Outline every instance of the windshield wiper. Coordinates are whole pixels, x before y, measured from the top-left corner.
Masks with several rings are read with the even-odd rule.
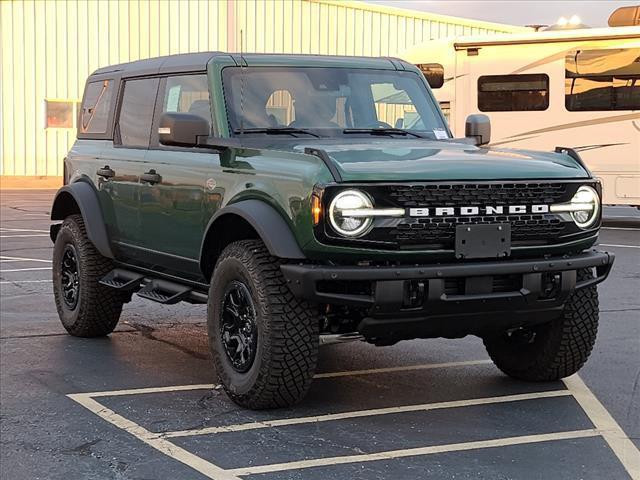
[[[348,128],[343,130],[343,133],[348,134],[369,133],[375,135],[402,135],[406,136],[409,135],[418,138],[428,138],[416,133],[405,129],[395,128],[390,127],[388,128]]]
[[[320,135],[314,133],[308,130],[300,128],[290,127],[268,127],[264,128],[245,128],[243,129],[237,128],[232,131],[237,134],[250,133],[261,133],[274,135],[285,134],[294,135],[298,133],[310,135],[314,137],[320,138]]]

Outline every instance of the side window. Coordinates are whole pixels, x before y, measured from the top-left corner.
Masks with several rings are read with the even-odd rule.
[[[124,84],[124,91],[121,104],[118,122],[118,130],[120,142],[123,146],[148,148],[150,141],[150,135],[154,109],[159,81],[157,78],[146,78],[148,79],[127,80]]]
[[[565,60],[565,105],[568,111],[593,111],[636,110],[640,109],[640,48],[626,49],[579,50],[568,54]]]
[[[516,75],[491,75],[478,77],[478,109],[483,112],[516,111],[539,111],[546,110],[549,105],[549,77],[545,74],[520,74]]]
[[[210,107],[210,102],[207,77],[204,73],[200,75],[185,75],[169,77],[167,79],[163,104],[162,113],[166,112],[189,113],[197,115],[207,120],[211,128],[212,117]]]
[[[114,82],[110,80],[91,82],[87,85],[79,116],[80,128],[80,133],[90,133],[101,134],[106,133],[108,117],[114,88]]]

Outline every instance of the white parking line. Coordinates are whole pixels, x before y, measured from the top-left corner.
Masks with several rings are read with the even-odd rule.
[[[5,262],[35,262],[52,263],[52,261],[51,260],[22,257],[2,256],[0,256],[0,261]]]
[[[49,230],[30,229],[14,228],[10,228],[0,227],[0,232],[30,232],[45,233],[49,233]]]
[[[36,237],[49,237],[49,235],[47,234],[20,234],[16,235],[0,235],[0,238],[17,238]]]
[[[601,227],[601,230],[616,230],[635,231],[639,231],[640,233],[640,228],[622,227]]]
[[[168,441],[161,438],[135,423],[116,413],[112,410],[105,407],[86,394],[72,394],[67,396],[79,403],[92,412],[108,422],[132,435],[152,447],[168,456],[185,464],[209,478],[219,480],[240,480],[240,478],[194,454]]]
[[[165,432],[162,436],[168,438],[194,436],[268,428],[323,422],[392,414],[426,411],[503,403],[566,396],[572,395],[568,390],[556,390],[553,391],[480,398],[413,405],[344,412],[340,413],[323,415],[262,421],[216,427],[169,432]]]
[[[14,281],[0,281],[0,284],[19,284],[38,283],[50,283],[53,281],[51,280],[18,280]]]
[[[613,244],[598,244],[599,246],[606,247],[614,247],[627,248],[631,248],[640,249],[640,246],[631,245]]]
[[[357,463],[395,459],[413,456],[417,456],[491,448],[563,440],[592,437],[599,435],[598,429],[587,429],[574,431],[522,436],[470,442],[440,445],[357,455],[313,459],[293,462],[248,467],[229,470],[230,473],[240,476],[325,466],[332,466],[342,464]]]
[[[31,268],[11,269],[0,270],[0,274],[7,273],[15,272],[32,271],[51,270],[51,267],[31,267]]]
[[[364,370],[358,370],[338,372],[322,373],[314,375],[314,378],[333,378],[347,376],[364,375],[384,373],[388,373],[409,371],[429,369],[445,368],[449,367],[468,366],[487,364],[493,363],[489,360],[474,360],[472,361],[467,361],[453,362],[434,364],[427,364],[381,368]]]
[[[604,438],[632,478],[635,480],[640,480],[640,452],[627,436],[620,426],[578,375],[575,374],[563,380],[563,381],[576,400],[580,405],[596,428],[599,430]]]

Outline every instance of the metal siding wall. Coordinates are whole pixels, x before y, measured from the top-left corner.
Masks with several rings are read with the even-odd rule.
[[[241,46],[240,29],[243,33],[243,49],[248,52],[302,53],[377,56],[396,56],[406,48],[426,40],[458,34],[486,34],[523,29],[495,26],[461,19],[445,21],[440,17],[377,7],[356,2],[323,0],[46,0],[0,1],[0,88],[0,175],[57,176],[62,174],[62,159],[75,139],[75,129],[45,128],[45,99],[80,100],[87,75],[102,66],[169,54],[211,50],[239,51]]]

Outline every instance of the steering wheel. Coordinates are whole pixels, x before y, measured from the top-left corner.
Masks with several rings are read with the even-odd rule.
[[[365,127],[368,128],[393,128],[391,125],[385,122],[381,121],[376,121],[371,124],[369,124]]]

